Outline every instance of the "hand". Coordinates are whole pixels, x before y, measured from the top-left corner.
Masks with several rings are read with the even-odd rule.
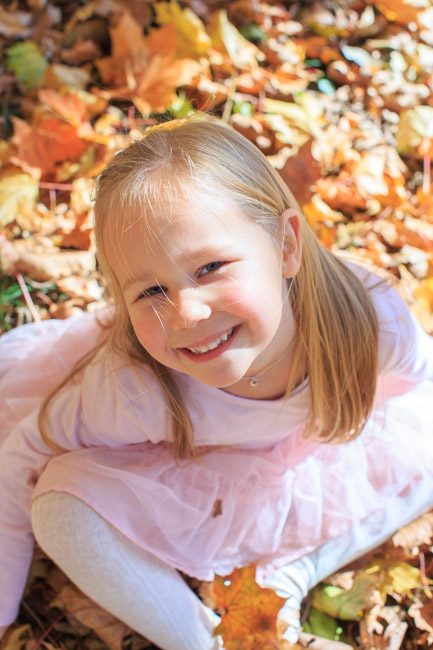
[[[296,644],[298,640],[301,629],[300,616],[300,610],[302,601],[306,596],[311,588],[317,584],[315,566],[309,556],[305,557],[290,564],[282,567],[276,570],[262,582],[262,586],[270,588],[276,591],[279,596],[286,598],[286,602],[278,614],[277,621],[277,628],[280,644],[285,641],[291,644]]]

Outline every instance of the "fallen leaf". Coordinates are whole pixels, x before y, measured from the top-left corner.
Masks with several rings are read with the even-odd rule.
[[[174,31],[175,37],[175,53],[177,58],[199,58],[205,55],[208,51],[212,43],[210,38],[206,31],[203,23],[197,15],[187,7],[182,9],[177,2],[173,1],[169,2],[159,2],[154,5],[157,22],[161,25],[171,25]],[[160,30],[154,30],[150,37]]]
[[[433,137],[433,107],[429,106],[417,106],[401,113],[397,136],[397,148],[400,153],[421,156],[425,155],[425,151],[420,152],[420,148],[428,139],[430,142]]]
[[[18,37],[24,39],[30,36],[31,31],[32,15],[27,12],[15,10],[15,11],[8,10],[4,7],[0,5],[0,34],[5,37],[10,38]]]
[[[59,164],[65,161],[78,161],[90,144],[78,136],[77,127],[55,117],[43,117],[33,125],[16,117],[13,120],[14,128],[14,135],[12,139],[17,148],[17,153],[11,157],[11,161],[30,173],[37,174],[39,169],[43,178],[55,177],[56,171]]]
[[[345,620],[360,620],[363,610],[369,608],[372,604],[372,600],[373,594],[377,586],[378,577],[374,575],[369,575],[360,570],[355,576],[352,588],[348,591],[332,585],[320,586],[314,590],[312,604],[316,609],[331,616]]]
[[[17,219],[18,216],[26,217],[31,213],[36,204],[39,192],[39,180],[27,174],[6,168],[0,172],[0,228],[4,227],[10,222]]]
[[[45,69],[48,63],[35,42],[31,41],[27,41],[18,43],[5,50],[7,59],[6,68],[9,72],[14,72],[21,90],[25,93],[33,90],[39,86],[42,80]]]
[[[304,145],[300,147],[296,155],[289,157],[282,168],[278,169],[279,174],[291,190],[295,197],[301,207],[308,203],[311,199],[314,192],[315,184],[322,176],[322,172],[321,167],[312,155],[312,140],[308,140]],[[316,221],[311,211],[309,217],[310,223]],[[320,211],[320,220],[323,220],[323,216]]]
[[[224,647],[228,650],[249,650],[278,648],[276,626],[277,614],[284,604],[285,599],[278,596],[270,589],[261,589],[255,580],[255,565],[236,570],[229,576],[224,577],[216,576],[213,585],[213,594],[222,621],[215,630],[215,634],[221,634],[224,640]]]
[[[43,282],[77,274],[89,275],[96,268],[95,254],[91,251],[61,251],[57,247],[37,244],[29,239],[9,242],[12,254],[7,256],[2,254],[0,261],[1,267],[5,273],[10,273],[15,268],[36,281]]]
[[[61,590],[52,603],[52,606],[56,606],[63,605],[64,609],[81,623],[92,629],[108,646],[112,650],[121,650],[123,638],[128,635],[131,631],[127,626],[94,602],[81,592],[74,585],[68,584]]]
[[[82,67],[80,68],[69,66],[58,63],[49,64],[45,70],[42,81],[42,85],[45,87],[52,88],[56,90],[60,90],[65,87],[72,87],[75,91],[84,90],[88,85],[91,78],[89,71]]]
[[[407,26],[408,23],[416,21],[418,15],[423,7],[423,3],[418,0],[367,0],[386,16],[389,21],[396,21]]]
[[[228,55],[233,65],[238,68],[252,67],[256,67],[259,61],[263,61],[265,56],[261,50],[245,38],[228,19],[226,10],[222,9],[213,14],[209,27],[209,33],[212,40],[212,44],[215,49]]]

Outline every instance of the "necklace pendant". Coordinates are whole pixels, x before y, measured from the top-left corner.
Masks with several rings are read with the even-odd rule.
[[[255,387],[258,385],[258,381],[257,377],[253,376],[250,380],[250,386]]]

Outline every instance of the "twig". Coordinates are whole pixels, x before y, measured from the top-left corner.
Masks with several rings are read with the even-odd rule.
[[[36,310],[35,306],[26,285],[23,277],[21,273],[17,271],[16,278],[18,282],[22,292],[24,298],[28,308],[32,316],[35,323],[40,323],[41,319],[39,315]]]
[[[54,620],[44,632],[42,636],[40,637],[36,643],[31,649],[32,650],[37,650],[39,649],[43,641],[47,638],[54,627],[64,616],[64,612],[61,612],[58,617]]]
[[[424,552],[420,552],[420,570],[422,583],[424,587],[424,591],[426,595],[430,598],[432,597],[432,593],[430,589],[426,575],[425,558]]]
[[[429,153],[424,155],[423,160],[423,177],[422,190],[425,195],[429,193],[430,188],[430,184],[431,176],[430,178],[431,162],[431,157]]]
[[[69,183],[64,183],[44,182],[40,182],[39,185],[40,189],[59,190],[71,190],[73,189],[73,185]]]
[[[234,74],[232,74],[226,102],[223,113],[222,118],[221,118],[224,123],[228,123],[233,110],[234,100],[234,96],[236,89],[236,78]]]

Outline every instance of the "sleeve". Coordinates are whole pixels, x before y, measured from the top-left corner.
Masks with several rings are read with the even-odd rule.
[[[417,382],[425,380],[433,381],[433,338],[426,333],[413,315],[404,301],[394,289],[387,284],[381,282],[373,291],[373,298],[378,316],[379,324],[379,374],[398,376],[411,382]]]
[[[14,621],[18,613],[19,603],[24,589],[33,552],[33,540],[30,517],[30,501],[32,492],[39,476],[48,462],[55,452],[44,443],[39,433],[38,422],[38,410],[23,419],[6,438],[0,448],[0,626],[7,625]],[[50,415],[53,428],[56,432],[56,442],[67,450],[96,444],[83,426],[81,416],[81,399],[80,386],[76,386],[70,390],[66,390],[56,399],[55,406]]]
[[[137,381],[137,371],[121,359],[105,354],[98,358],[88,366],[80,383],[62,390],[53,400],[48,415],[50,433],[57,444],[67,452],[88,447],[114,447],[148,441],[157,442],[164,439],[166,410],[164,399],[155,383],[146,372],[142,373],[142,381]],[[33,490],[46,465],[55,453],[41,438],[38,425],[38,409],[21,420],[4,438],[0,445],[0,626],[8,625],[16,618],[32,557],[34,543],[30,517],[30,503]]]

